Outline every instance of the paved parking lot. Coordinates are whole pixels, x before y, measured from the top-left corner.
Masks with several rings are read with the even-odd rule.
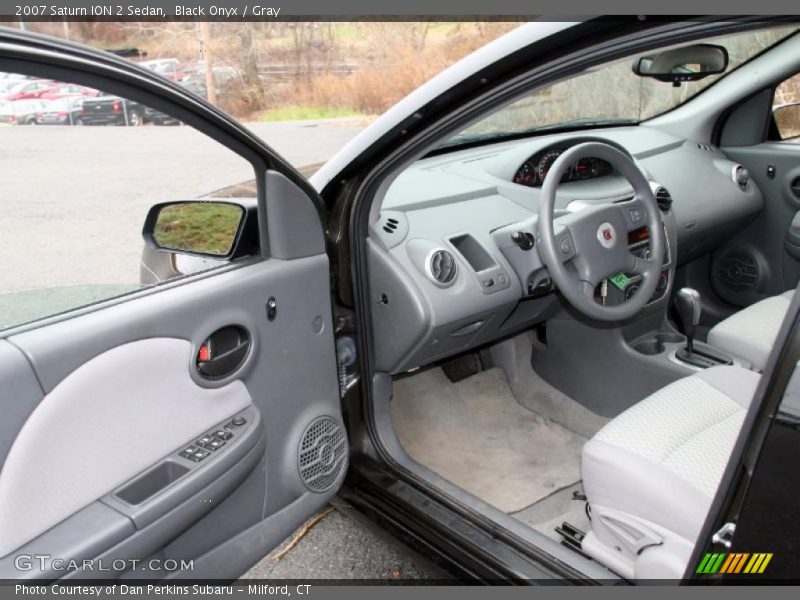
[[[169,200],[192,198],[252,178],[252,170],[246,161],[189,127],[116,127],[20,126],[0,128],[0,189],[4,260],[0,262],[0,294],[16,291],[72,285],[136,285],[139,277],[139,258],[142,246],[141,229],[146,212],[152,204]],[[363,122],[348,120],[340,121],[260,123],[249,126],[295,166],[325,161],[361,129]]]

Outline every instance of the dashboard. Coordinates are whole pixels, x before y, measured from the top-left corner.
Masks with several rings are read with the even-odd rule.
[[[553,146],[541,151],[530,157],[518,168],[512,180],[515,183],[531,187],[541,187],[551,167],[564,151],[569,148],[572,144]],[[607,161],[589,156],[580,159],[570,166],[568,170],[561,179],[562,183],[592,179],[611,175],[613,171],[612,167]]]
[[[375,301],[372,312],[373,333],[377,337],[375,367],[380,371],[396,374],[490,342],[543,321],[560,309],[560,302],[536,248],[541,181],[559,154],[573,145],[589,141],[605,142],[627,152],[648,179],[660,202],[664,199],[662,214],[669,249],[664,258],[660,296],[649,301],[656,307],[666,296],[676,267],[714,249],[763,208],[763,196],[753,181],[739,186],[734,177],[736,164],[719,149],[644,126],[633,126],[548,135],[465,149],[421,159],[399,174],[372,206],[367,244],[369,285]],[[556,217],[596,204],[629,200],[634,192],[624,177],[604,161],[587,157],[574,164],[558,188],[555,207]],[[647,232],[640,232],[628,242],[632,252],[647,252]],[[622,301],[636,290],[632,287],[618,290],[607,286]]]

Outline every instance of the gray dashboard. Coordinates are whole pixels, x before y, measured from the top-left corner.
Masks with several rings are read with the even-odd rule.
[[[663,217],[672,241],[672,269],[716,247],[729,233],[751,219],[764,207],[761,193],[752,181],[742,188],[734,179],[737,165],[716,148],[640,126],[556,134],[466,149],[419,160],[394,180],[373,215],[368,243],[370,287],[376,302],[373,312],[377,370],[393,373],[402,372],[482,344],[545,319],[557,309],[556,297],[545,287],[533,289],[548,279],[535,248],[520,259],[509,234],[521,224],[534,233],[541,189],[514,183],[514,175],[529,158],[553,148],[588,141],[604,141],[628,152],[652,183],[667,189],[672,199],[672,209]],[[565,212],[588,204],[613,202],[629,198],[633,193],[625,178],[613,171],[594,178],[560,184],[555,210]]]

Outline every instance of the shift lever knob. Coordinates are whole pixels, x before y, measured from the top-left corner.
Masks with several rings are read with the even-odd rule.
[[[687,350],[691,353],[693,350],[693,340],[696,328],[699,322],[701,314],[701,301],[699,293],[695,289],[689,288],[682,288],[676,292],[675,299],[675,305],[687,336]]]

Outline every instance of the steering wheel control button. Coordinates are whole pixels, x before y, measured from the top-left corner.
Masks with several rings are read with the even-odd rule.
[[[641,210],[638,208],[632,208],[628,210],[631,223],[636,224],[640,222],[642,218]]]
[[[572,253],[572,245],[570,239],[567,237],[563,237],[560,242],[560,250],[563,255],[567,256]]]
[[[233,426],[239,427],[245,425],[247,421],[244,416],[237,416],[233,418],[231,422]]]
[[[597,239],[604,248],[610,249],[615,245],[617,236],[616,231],[612,224],[604,221],[599,227],[597,231]]]

